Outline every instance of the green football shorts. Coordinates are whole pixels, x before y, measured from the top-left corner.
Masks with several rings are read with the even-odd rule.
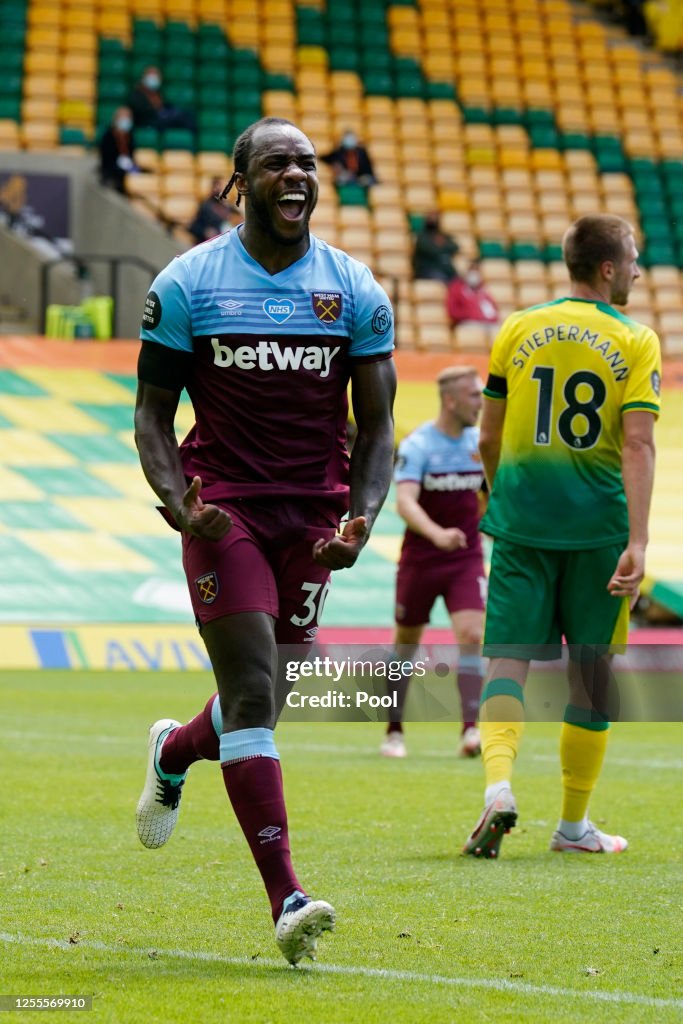
[[[563,636],[570,647],[570,655],[576,659],[623,650],[627,640],[629,613],[629,599],[611,596],[606,589],[624,547],[623,542],[592,550],[565,550],[537,549],[496,538],[493,543],[489,582],[483,654],[489,657],[506,657],[524,660],[554,660],[560,657]]]

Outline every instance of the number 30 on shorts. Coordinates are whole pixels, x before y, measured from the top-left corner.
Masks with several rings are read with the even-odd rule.
[[[303,612],[301,616],[295,614],[290,617],[291,623],[298,627],[308,626],[313,620],[317,626],[320,622],[326,598],[330,588],[330,579],[323,584],[306,582],[302,583],[301,588],[306,595],[303,601]]]

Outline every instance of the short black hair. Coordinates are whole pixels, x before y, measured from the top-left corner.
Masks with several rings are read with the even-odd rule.
[[[283,118],[270,116],[262,118],[248,126],[238,137],[233,148],[233,161],[234,171],[232,176],[219,196],[221,200],[225,199],[230,192],[238,175],[246,173],[251,153],[253,137],[258,128],[274,125],[297,127],[290,120]],[[236,205],[239,206],[241,198],[239,193],[236,200]]]

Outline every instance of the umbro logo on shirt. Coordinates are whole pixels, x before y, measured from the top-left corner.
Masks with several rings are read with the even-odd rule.
[[[240,311],[244,305],[244,302],[239,302],[233,299],[227,299],[229,300],[218,302],[217,305],[224,311],[219,315],[224,316],[241,316],[242,314]]]

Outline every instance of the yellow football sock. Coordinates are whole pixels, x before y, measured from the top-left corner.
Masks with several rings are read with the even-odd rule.
[[[481,701],[479,719],[482,747],[482,756],[487,787],[497,783],[511,780],[513,763],[517,755],[524,727],[523,688],[513,679],[492,679],[484,688]]]
[[[575,719],[580,716],[580,710],[568,706],[560,735],[560,755],[563,788],[561,818],[568,822],[581,822],[587,814],[588,803],[601,771],[607,745],[609,730],[609,722],[588,722],[575,725]]]

